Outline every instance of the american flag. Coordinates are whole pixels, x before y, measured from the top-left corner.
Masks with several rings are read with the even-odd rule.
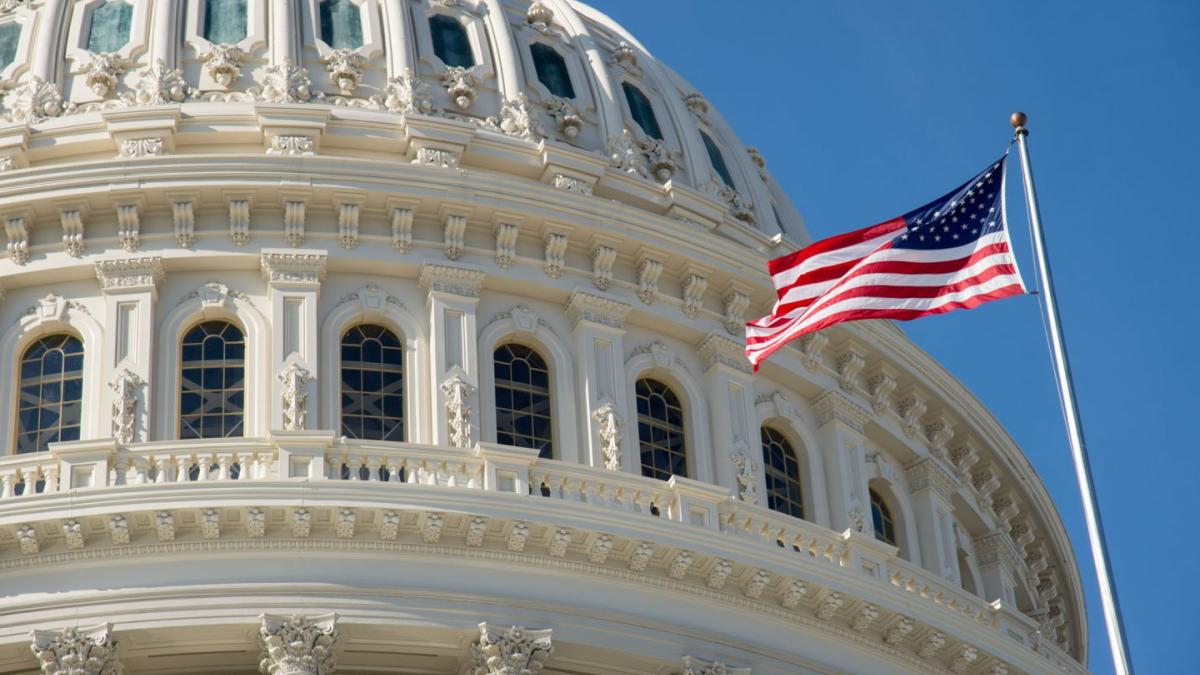
[[[970,180],[944,196],[906,214],[873,226],[823,240],[767,263],[778,297],[771,314],[747,324],[746,354],[756,370],[766,358],[792,340],[840,322],[865,319],[908,320],[958,309],[969,309],[990,301],[1026,292],[1013,257],[1007,231],[1004,204],[1005,156]]]

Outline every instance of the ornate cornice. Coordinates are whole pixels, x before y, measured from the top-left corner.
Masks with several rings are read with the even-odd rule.
[[[279,286],[317,286],[324,279],[328,255],[324,251],[263,249],[260,264],[263,277],[269,284]]]
[[[906,474],[911,492],[915,494],[932,488],[938,496],[945,501],[949,502],[958,487],[957,479],[941,465],[939,461],[931,457],[926,457],[906,467]]]
[[[564,310],[573,322],[587,321],[617,328],[623,328],[624,319],[632,309],[631,305],[609,298],[589,293],[577,289],[571,293]]]
[[[486,277],[486,273],[477,269],[457,266],[437,264],[427,262],[421,268],[419,279],[420,286],[431,292],[443,293],[470,298],[478,298],[480,289]]]
[[[100,283],[102,290],[106,292],[123,291],[153,290],[158,282],[164,278],[161,255],[103,259],[97,260],[94,264],[96,276]]]
[[[752,370],[750,362],[746,359],[743,344],[717,334],[713,333],[707,336],[698,346],[698,354],[704,363],[706,370],[718,365],[728,367],[743,373],[750,374]]]
[[[830,390],[818,397],[812,404],[817,420],[818,426],[823,426],[832,421],[838,421],[861,433],[863,432],[865,425],[871,418],[870,412],[843,394],[838,391]]]
[[[995,530],[973,540],[973,547],[977,562],[981,566],[999,563],[1006,569],[1015,574],[1024,567],[1024,562],[1010,536],[1001,530]]]

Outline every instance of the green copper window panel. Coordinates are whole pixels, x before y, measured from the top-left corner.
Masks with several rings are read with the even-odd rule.
[[[210,42],[216,44],[233,44],[244,40],[247,36],[247,0],[205,0],[204,10],[203,37]]]
[[[109,53],[118,51],[129,41],[133,7],[123,0],[111,0],[96,7],[91,13],[88,31],[87,50],[93,53]]]
[[[443,15],[434,15],[429,19],[429,23],[435,55],[448,66],[469,68],[476,65],[472,48],[465,28],[459,21],[451,17]]]
[[[534,350],[520,344],[507,344],[495,349],[494,356],[496,428],[498,443],[537,450],[540,458],[553,458],[553,444],[550,385],[550,374],[545,360]]]
[[[319,5],[321,40],[334,49],[341,49],[345,48],[356,49],[363,46],[362,20],[359,7],[350,0],[324,0]]]
[[[788,440],[780,433],[768,427],[761,427],[761,439],[768,506],[773,510],[792,515],[797,518],[804,518],[800,465],[795,452]]]
[[[673,475],[686,477],[688,473],[683,411],[679,398],[669,386],[657,380],[647,378],[638,380],[635,386],[639,445],[641,457],[642,475],[666,481]]]
[[[6,23],[0,24],[0,69],[6,68],[11,65],[15,60],[21,34],[22,24],[15,21],[11,21]]]
[[[367,324],[354,327],[345,333],[341,342],[341,434],[348,438],[404,442],[404,346],[395,334],[383,326]]]
[[[533,43],[530,48],[538,80],[555,96],[574,99],[575,94],[566,62],[561,54],[550,46],[540,43]]]
[[[221,321],[206,321],[194,327],[185,334],[181,347],[181,380],[179,406],[181,439],[240,437],[244,435],[243,420],[245,405],[245,340],[241,329],[232,323]]]
[[[622,87],[633,118],[646,134],[658,140],[663,140],[663,135],[658,123],[651,104],[648,98],[639,88],[624,81]]]
[[[43,337],[31,345],[21,358],[17,416],[16,453],[47,451],[50,443],[79,440],[80,436],[83,381],[83,345],[75,336],[61,334]]]
[[[719,149],[711,137],[702,130],[700,133],[712,166],[725,184],[730,187],[734,186],[733,180],[727,166]]]

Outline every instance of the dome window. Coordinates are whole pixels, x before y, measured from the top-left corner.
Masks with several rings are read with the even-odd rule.
[[[802,494],[801,469],[796,453],[786,438],[778,432],[768,427],[761,427],[761,438],[767,498],[770,509],[804,519],[804,510]]]
[[[688,476],[683,410],[679,398],[669,386],[657,380],[646,378],[637,381],[635,388],[637,409],[638,432],[643,476],[667,481],[672,475]]]
[[[531,44],[530,48],[538,80],[555,96],[571,99],[575,98],[575,93],[565,59],[558,51],[547,45],[535,42]]]
[[[181,344],[179,416],[180,420],[179,435],[181,439],[220,438],[240,437],[244,435],[243,421],[245,406],[245,341],[243,332],[237,325],[224,321],[206,321],[195,326],[185,334]]]
[[[363,46],[362,20],[359,8],[352,0],[323,0],[319,6],[321,40],[332,48],[337,49],[357,49]]]
[[[623,82],[622,87],[633,119],[647,135],[659,140],[663,140],[663,135],[656,118],[651,103],[644,93],[637,87],[627,82]]]
[[[870,489],[869,493],[871,505],[871,512],[875,539],[897,547],[895,523],[889,507],[878,492]]]
[[[540,458],[553,458],[553,441],[551,407],[550,374],[545,360],[534,350],[519,344],[505,344],[496,349],[494,355],[496,428],[497,442],[502,444],[537,449]]]
[[[725,184],[730,187],[734,186],[732,177],[719,148],[710,136],[701,129],[700,134],[710,160],[710,164]]]
[[[469,68],[476,65],[473,52],[467,32],[463,25],[457,20],[451,17],[439,14],[431,17],[429,23],[435,55],[447,66]]]
[[[15,21],[11,21],[6,23],[0,24],[0,70],[12,65],[15,60],[21,34],[22,24]]]
[[[91,13],[88,31],[87,50],[93,53],[109,53],[116,52],[129,42],[133,6],[123,0],[111,0],[96,7]]]
[[[341,434],[349,438],[400,442],[404,440],[404,398],[403,345],[397,335],[380,325],[360,325],[348,330],[341,340]]]
[[[204,0],[203,38],[215,44],[235,44],[247,38],[247,0]]]
[[[83,382],[83,346],[79,339],[70,335],[61,334],[43,337],[31,345],[23,354],[20,365],[19,398],[16,431],[16,453],[24,453],[47,451],[50,443],[79,440],[80,435]]]

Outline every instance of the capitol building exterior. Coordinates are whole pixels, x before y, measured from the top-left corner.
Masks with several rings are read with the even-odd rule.
[[[774,298],[765,261],[810,242],[801,218],[758,150],[744,146],[708,100],[596,8],[567,0],[0,0],[0,212],[5,244],[0,266],[0,674],[193,673],[488,675],[780,675],[800,673],[1086,673],[1087,630],[1079,572],[1062,522],[1033,468],[993,416],[955,378],[886,321],[839,325],[782,350],[755,376],[742,354],[744,321],[766,313]]]

